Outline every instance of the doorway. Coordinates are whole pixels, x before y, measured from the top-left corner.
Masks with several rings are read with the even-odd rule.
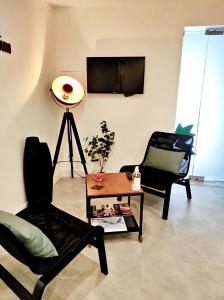
[[[223,158],[224,154],[224,27],[186,27],[183,40],[181,65],[178,94],[176,118],[176,124],[180,123],[185,126],[193,123],[192,131],[195,135],[195,141],[194,150],[196,154],[192,156],[190,174],[197,177],[201,177],[208,181],[224,181],[224,162]]]

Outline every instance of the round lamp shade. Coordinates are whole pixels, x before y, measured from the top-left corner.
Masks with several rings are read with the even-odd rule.
[[[81,84],[75,79],[71,77],[67,76],[59,76],[53,81],[52,85],[52,89],[53,95],[56,101],[58,101],[60,105],[61,104],[67,106],[74,106],[78,105],[81,101],[84,95],[84,90]]]

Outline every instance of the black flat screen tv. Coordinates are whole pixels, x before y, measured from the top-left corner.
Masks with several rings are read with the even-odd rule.
[[[87,93],[106,93],[123,94],[126,96],[130,96],[136,94],[144,94],[144,79],[145,61],[145,57],[87,57]]]

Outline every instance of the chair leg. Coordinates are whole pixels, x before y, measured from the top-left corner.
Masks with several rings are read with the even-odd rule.
[[[165,192],[164,204],[163,209],[162,219],[167,220],[168,216],[169,208],[170,199],[171,189],[171,185],[170,188],[169,186]]]
[[[107,262],[105,249],[104,238],[103,233],[96,236],[97,247],[98,249],[99,260],[100,264],[101,272],[106,275],[108,274],[108,271]]]
[[[37,282],[34,289],[32,297],[32,300],[41,300],[44,290],[45,286],[46,288],[46,284],[45,284],[41,281],[41,277]]]
[[[189,179],[185,179],[185,184],[187,196],[188,199],[192,199],[192,197],[190,183]]]
[[[30,292],[12,275],[1,265],[0,266],[0,277],[7,286],[21,299],[25,300],[31,300],[32,298],[32,296]]]

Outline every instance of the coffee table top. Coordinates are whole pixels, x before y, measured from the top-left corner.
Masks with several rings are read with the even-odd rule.
[[[106,173],[105,175],[105,179],[101,182],[97,182],[94,178],[93,174],[87,174],[86,179],[87,197],[103,197],[125,195],[137,195],[142,194],[144,193],[142,189],[138,191],[133,191],[131,185],[132,185],[132,181],[128,179],[125,172],[123,173]],[[97,190],[96,186],[102,186],[102,188]]]

